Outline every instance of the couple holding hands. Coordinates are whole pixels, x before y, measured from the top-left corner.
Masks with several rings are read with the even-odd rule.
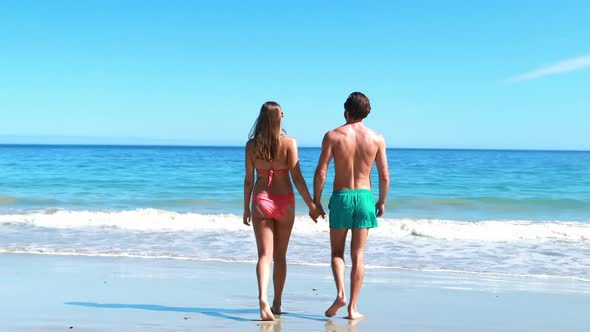
[[[344,103],[345,124],[325,134],[318,163],[314,177],[312,199],[300,169],[297,146],[294,138],[283,135],[281,124],[284,114],[279,104],[272,102],[264,103],[250,134],[245,151],[244,209],[243,222],[247,225],[253,224],[258,253],[257,274],[259,294],[260,315],[262,320],[274,320],[281,312],[282,295],[287,273],[286,254],[295,216],[295,198],[291,179],[308,207],[310,216],[316,223],[319,216],[326,217],[321,202],[321,197],[330,161],[334,160],[335,175],[332,194],[329,204],[329,219],[332,269],[337,291],[336,299],[324,314],[329,317],[334,316],[339,309],[347,304],[344,282],[345,274],[344,249],[348,230],[352,231],[351,246],[351,256],[352,264],[350,298],[347,319],[357,319],[363,317],[357,310],[357,303],[364,276],[364,252],[369,229],[377,226],[377,218],[383,214],[389,186],[389,175],[385,142],[383,137],[361,123],[371,110],[369,99],[361,92],[353,92]],[[370,172],[375,163],[379,177],[379,197],[376,203],[371,190]],[[272,305],[268,303],[268,288],[271,262],[274,262],[273,274],[274,294]]]

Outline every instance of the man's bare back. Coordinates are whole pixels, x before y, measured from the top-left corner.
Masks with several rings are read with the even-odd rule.
[[[379,198],[376,205],[376,213],[379,217],[383,214],[385,202],[389,186],[389,177],[385,141],[382,135],[363,125],[362,121],[346,121],[348,123],[325,134],[322,144],[322,150],[316,172],[316,184],[314,188],[314,197],[321,197],[329,163],[333,157],[335,173],[332,191],[352,189],[371,189],[371,180],[370,175],[374,163],[376,164],[379,177]]]
[[[327,133],[325,139],[330,148],[334,160],[335,174],[333,190],[354,189],[371,189],[371,183],[370,176],[373,165],[376,160],[379,153],[384,146],[384,141],[383,137],[361,123],[361,121],[356,123],[346,124]]]

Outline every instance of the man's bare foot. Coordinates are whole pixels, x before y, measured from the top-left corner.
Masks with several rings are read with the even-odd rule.
[[[280,315],[284,312],[281,309],[281,305],[279,305],[273,304],[273,305],[270,310],[275,315]]]
[[[268,303],[260,301],[260,316],[262,321],[273,321],[276,319],[275,318],[268,304]]]
[[[332,305],[325,311],[325,315],[328,317],[333,317],[337,312],[340,308],[346,305],[346,299],[344,298],[338,298],[340,297],[336,298]]]
[[[355,309],[348,308],[348,315],[349,316],[345,317],[351,320],[357,320],[362,318],[365,317],[361,314]]]

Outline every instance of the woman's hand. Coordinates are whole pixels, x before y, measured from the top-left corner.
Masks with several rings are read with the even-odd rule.
[[[243,224],[249,226],[251,225],[251,213],[250,209],[245,209],[243,215]]]

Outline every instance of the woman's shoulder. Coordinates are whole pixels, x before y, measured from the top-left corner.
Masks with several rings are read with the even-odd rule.
[[[253,139],[249,139],[246,143],[245,148],[246,152],[252,151],[255,147],[255,140]]]
[[[295,138],[291,136],[290,136],[285,135],[281,136],[281,142],[289,145],[296,144],[296,142]]]

